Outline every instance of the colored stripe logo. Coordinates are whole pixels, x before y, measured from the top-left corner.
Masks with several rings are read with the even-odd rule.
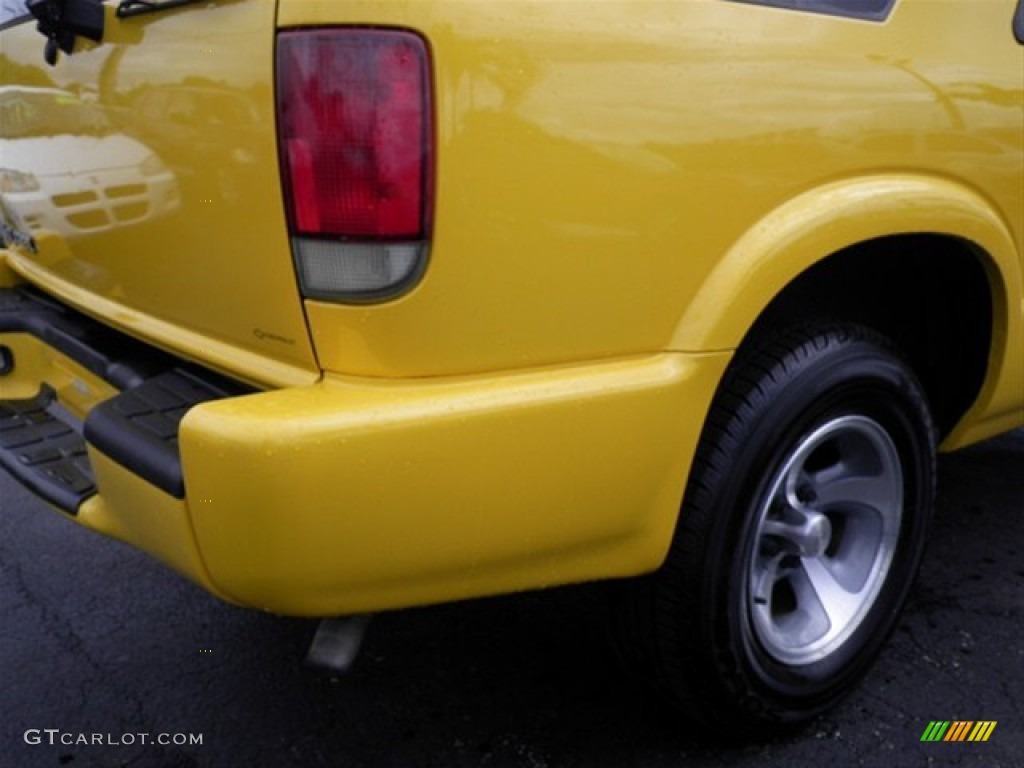
[[[939,741],[956,742],[970,741],[975,742],[988,741],[998,721],[931,721],[920,738],[921,742],[935,742]]]

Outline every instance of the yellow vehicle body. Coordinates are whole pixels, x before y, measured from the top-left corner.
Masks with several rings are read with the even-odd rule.
[[[931,286],[928,243],[955,250],[984,274],[986,349],[962,352],[984,362],[946,415],[942,447],[954,449],[1024,423],[1024,49],[1012,36],[1014,0],[899,0],[884,20],[875,21],[725,0],[584,2],[423,0],[248,0],[193,5],[122,19],[108,6],[102,42],[78,41],[75,52],[48,68],[31,22],[0,27],[0,84],[55,89],[80,112],[101,108],[121,143],[148,147],[178,187],[162,214],[130,221],[87,211],[35,200],[13,176],[2,189],[11,229],[23,233],[0,252],[0,287],[29,286],[111,329],[255,390],[196,405],[183,416],[177,438],[186,493],[177,499],[90,444],[96,491],[74,514],[77,522],[140,547],[225,600],[285,614],[328,616],[653,572],[666,556],[707,412],[735,351],[792,287],[836,256],[869,247],[879,284],[892,264],[915,302]],[[295,277],[275,130],[275,31],[333,25],[410,30],[428,42],[432,67],[436,169],[429,258],[420,280],[400,295],[368,303],[305,298]],[[21,331],[0,334],[15,365],[0,378],[0,400],[28,399],[47,384],[65,409],[81,420],[119,389],[46,341]],[[79,145],[44,123],[5,143],[0,168]],[[959,314],[952,267],[919,335],[940,358]],[[25,166],[44,193],[64,177]],[[898,245],[914,244],[912,264]]]

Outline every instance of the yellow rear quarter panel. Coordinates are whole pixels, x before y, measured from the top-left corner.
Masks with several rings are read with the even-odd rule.
[[[719,270],[723,259],[777,211],[804,216],[787,205],[795,198],[814,210],[816,230],[829,229],[828,248],[840,248],[872,236],[927,230],[961,234],[944,201],[902,202],[883,223],[864,195],[863,178],[883,186],[910,173],[930,179],[957,199],[977,193],[989,224],[986,246],[998,240],[997,271],[1009,295],[997,324],[1020,324],[1020,243],[1023,235],[1021,71],[1024,55],[1010,32],[1011,1],[960,2],[901,0],[885,24],[716,0],[665,2],[339,2],[288,0],[280,5],[279,22],[286,26],[346,21],[407,26],[421,31],[432,46],[436,71],[438,154],[437,210],[431,265],[421,286],[399,301],[373,308],[307,303],[320,361],[330,369],[375,376],[467,372],[669,349],[732,349],[782,285],[830,251],[807,251],[770,262],[779,252],[754,252],[723,281]],[[837,185],[858,185],[860,199],[841,210],[831,209]]]

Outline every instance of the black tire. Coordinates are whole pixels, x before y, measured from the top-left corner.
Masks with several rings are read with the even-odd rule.
[[[717,730],[759,737],[808,720],[835,704],[860,680],[894,627],[920,563],[934,496],[935,438],[925,396],[912,371],[887,339],[859,326],[843,325],[786,331],[741,350],[719,389],[702,434],[672,545],[662,569],[645,579],[617,586],[614,604],[619,646],[629,662],[695,720]]]

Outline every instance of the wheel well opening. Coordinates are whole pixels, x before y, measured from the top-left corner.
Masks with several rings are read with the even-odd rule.
[[[860,323],[882,333],[900,347],[917,374],[929,398],[935,422],[942,438],[951,430],[978,396],[985,379],[992,344],[993,314],[992,293],[980,251],[970,242],[947,236],[920,234],[885,237],[851,246],[810,267],[782,291],[762,313],[750,335],[758,335],[778,326],[800,323],[810,319]]]

